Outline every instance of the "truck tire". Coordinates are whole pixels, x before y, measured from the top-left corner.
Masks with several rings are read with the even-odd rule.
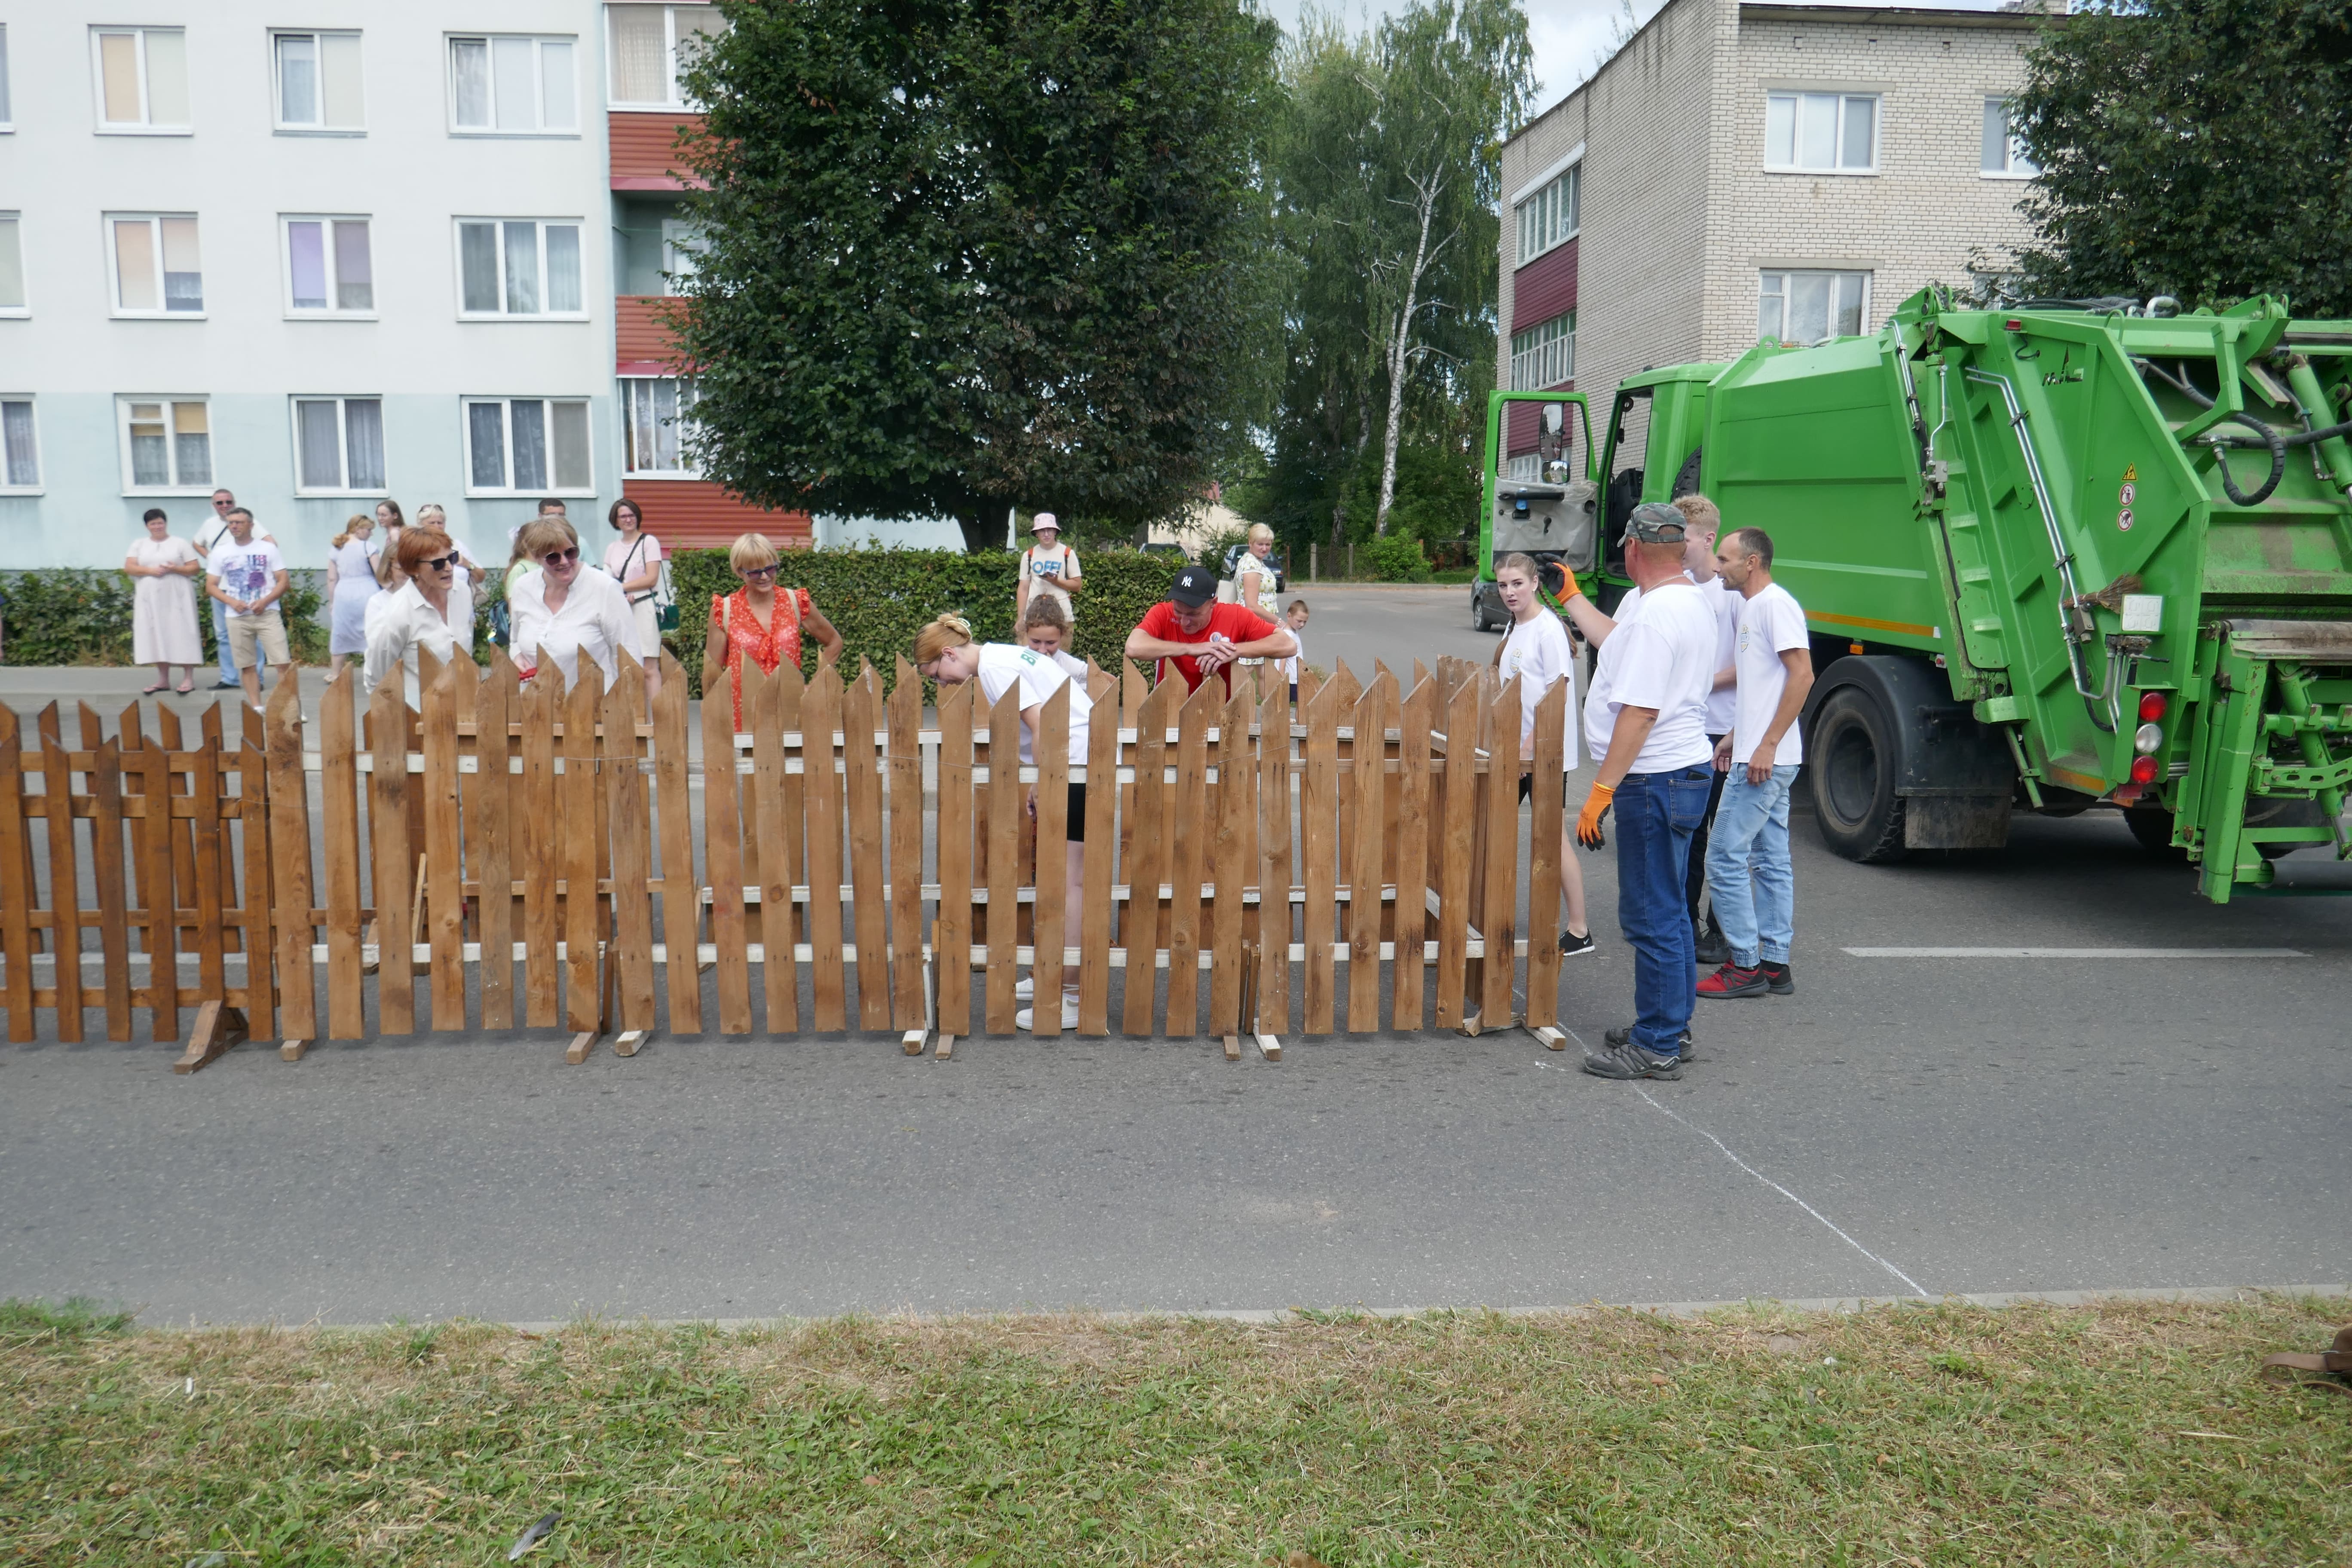
[[[1702,468],[1703,447],[1692,452],[1678,471],[1671,488],[1670,499],[1678,499],[1699,491]]]
[[[2157,858],[2175,860],[2185,859],[2185,851],[2173,845],[2174,814],[2160,807],[2126,807],[2122,814],[2127,827],[2142,848]]]
[[[2302,827],[2312,828],[2326,826],[2327,819],[2322,806],[2315,800],[2259,796],[2249,797],[2244,818],[2245,826],[2269,828]],[[2305,846],[2298,843],[2259,842],[2255,847],[2263,859],[2274,861]]]
[[[1906,801],[1896,794],[1899,747],[1893,722],[1873,693],[1860,687],[1844,687],[1832,693],[1815,715],[1805,742],[1816,818],[1822,841],[1834,853],[1861,864],[1898,862],[1906,857]]]

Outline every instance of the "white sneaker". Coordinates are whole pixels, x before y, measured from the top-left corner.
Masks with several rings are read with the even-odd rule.
[[[1064,1031],[1073,1031],[1078,1026],[1079,1003],[1077,994],[1074,992],[1066,991],[1063,995],[1060,1026]],[[1014,1021],[1016,1029],[1024,1032],[1033,1032],[1035,1026],[1033,1008],[1023,1008],[1015,1013]]]
[[[1016,1000],[1025,1002],[1034,1001],[1034,978],[1022,978],[1017,980],[1014,989],[1014,996]]]

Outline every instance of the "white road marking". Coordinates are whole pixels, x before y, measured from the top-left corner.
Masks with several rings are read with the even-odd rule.
[[[2190,960],[2264,960],[2308,958],[2310,953],[2295,949],[2241,947],[2232,948],[1937,946],[1893,947],[1848,946],[1841,950],[1850,955],[1867,958],[1988,958]]]

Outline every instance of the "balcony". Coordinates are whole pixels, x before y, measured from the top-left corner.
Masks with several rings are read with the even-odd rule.
[[[670,297],[624,295],[615,298],[616,373],[623,375],[664,375],[676,374],[676,349],[670,334],[658,318],[659,311],[675,302]]]
[[[611,170],[610,184],[612,190],[657,192],[703,188],[704,182],[677,171],[681,160],[676,145],[679,132],[700,127],[701,115],[615,110],[607,115]]]

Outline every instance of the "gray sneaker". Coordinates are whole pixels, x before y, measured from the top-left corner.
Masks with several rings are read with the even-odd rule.
[[[1692,1031],[1686,1026],[1681,1031],[1678,1040],[1679,1058],[1685,1066],[1699,1060],[1694,1048],[1695,1040]],[[1633,1045],[1633,1028],[1629,1026],[1604,1031],[1604,1043],[1611,1047],[1629,1047]]]
[[[1632,1080],[1647,1078],[1673,1081],[1681,1078],[1683,1063],[1679,1057],[1659,1055],[1629,1042],[1620,1045],[1611,1045],[1599,1051],[1588,1050],[1581,1067],[1586,1073],[1612,1079]]]

